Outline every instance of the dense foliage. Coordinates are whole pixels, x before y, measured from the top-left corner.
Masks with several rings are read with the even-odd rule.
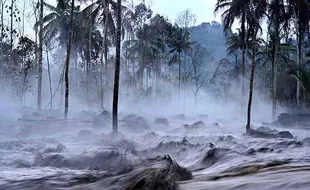
[[[122,2],[121,11],[121,54],[120,97],[126,97],[127,102],[148,99],[152,99],[156,105],[163,105],[174,97],[173,91],[177,88],[179,104],[182,94],[186,94],[186,88],[192,92],[195,102],[199,101],[198,93],[207,89],[212,89],[215,95],[224,98],[236,99],[243,97],[250,91],[249,101],[252,101],[252,90],[256,89],[262,97],[273,102],[273,118],[277,113],[277,104],[288,106],[296,105],[305,110],[309,105],[309,89],[308,85],[309,67],[307,59],[309,43],[310,2],[303,0],[218,0],[215,6],[215,12],[221,14],[223,21],[223,26],[214,24],[213,27],[222,27],[227,40],[224,45],[227,50],[227,56],[220,57],[213,45],[203,43],[195,25],[195,15],[188,10],[183,12],[178,16],[177,23],[173,23],[161,15],[154,15],[151,8],[142,3],[135,5]],[[1,74],[0,79],[2,90],[11,94],[25,104],[27,92],[35,92],[35,78],[39,76],[38,63],[39,47],[38,36],[41,20],[43,24],[43,72],[44,86],[55,86],[48,89],[43,88],[43,97],[59,98],[61,103],[64,92],[64,70],[66,51],[70,34],[70,16],[73,15],[72,30],[72,44],[70,56],[70,90],[76,98],[90,105],[94,105],[109,109],[113,90],[113,77],[115,55],[114,51],[117,39],[117,16],[118,4],[115,0],[76,1],[75,6],[68,0],[58,0],[56,5],[51,5],[43,1],[44,9],[43,19],[39,17],[41,1],[33,2],[34,12],[33,16],[36,22],[33,28],[35,34],[33,38],[25,36],[23,32],[18,32],[18,24],[24,19],[16,5],[17,1],[2,1],[1,8],[3,15],[11,22],[1,19],[1,55],[0,59],[1,67]],[[232,27],[236,21],[240,22],[240,28],[233,32]],[[47,85],[47,73],[54,78]],[[268,28],[264,33],[263,23],[267,20]],[[241,92],[235,88],[236,83]],[[51,99],[44,103],[50,103]]]

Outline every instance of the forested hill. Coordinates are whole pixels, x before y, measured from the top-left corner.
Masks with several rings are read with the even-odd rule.
[[[227,47],[226,44],[226,39],[225,34],[224,34],[222,25],[218,22],[212,21],[211,23],[207,22],[205,22],[199,25],[192,28],[191,35],[191,40],[197,42],[207,49],[213,56],[215,62],[216,62],[226,57],[227,53],[226,52]]]

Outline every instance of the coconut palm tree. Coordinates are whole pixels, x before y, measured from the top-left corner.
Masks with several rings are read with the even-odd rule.
[[[239,74],[238,61],[238,57],[239,53],[242,48],[243,44],[242,41],[242,37],[241,30],[239,29],[237,29],[237,33],[235,33],[228,37],[226,43],[228,47],[227,48],[227,53],[228,55],[232,55],[235,59],[236,72],[236,76],[237,78]]]
[[[303,44],[306,31],[309,29],[310,13],[310,5],[308,1],[306,0],[287,0],[288,2],[289,9],[289,13],[291,13],[291,17],[292,17],[295,24],[296,31],[297,47],[297,63],[298,67],[301,67],[302,57],[302,44]],[[300,103],[300,84],[301,83],[297,82],[297,90],[296,94],[297,100],[297,104],[299,107]]]
[[[257,52],[260,47],[260,43],[258,39],[257,38],[258,33],[261,29],[260,23],[262,19],[265,15],[265,13],[267,9],[267,0],[250,0],[251,3],[249,7],[251,13],[247,15],[247,20],[249,28],[247,36],[249,37],[249,42],[252,52],[252,65],[250,79],[249,99],[248,102],[247,117],[246,132],[250,132],[251,118],[251,112],[253,93],[254,76],[255,70],[255,56]]]
[[[69,29],[70,11],[71,9],[70,0],[57,0],[57,2],[56,6],[46,3],[43,4],[50,13],[44,16],[43,20],[44,26],[43,30],[44,32],[44,41],[49,42],[56,39],[62,47],[66,47],[69,37]],[[78,13],[80,7],[76,7],[75,6],[74,11],[75,17]],[[39,23],[35,23],[35,27],[39,27]]]
[[[80,23],[78,27],[75,27],[75,33],[74,31],[75,36],[79,38],[74,41],[75,50],[80,53],[81,57],[85,60],[86,64],[84,64],[85,71],[86,77],[86,87],[85,89],[87,102],[89,103],[89,92],[90,80],[89,82],[90,76],[90,67],[93,56],[98,54],[98,51],[102,52],[103,46],[103,38],[96,22],[96,14],[94,14],[93,10],[89,9],[84,9],[77,15],[76,19],[76,23]],[[100,79],[101,103],[101,107],[103,107],[103,76],[102,78],[103,72],[103,64],[102,62],[100,69],[101,76]]]
[[[116,59],[115,66],[114,83],[113,102],[112,120],[113,128],[113,132],[116,133],[118,132],[118,101],[119,87],[120,69],[120,65],[121,37],[121,30],[122,22],[121,24],[122,19],[121,0],[117,0],[118,7],[117,12],[117,24],[116,43]]]
[[[243,79],[242,86],[242,93],[243,95],[245,91],[244,87],[245,81],[244,83],[245,75],[245,59],[246,29],[246,22],[247,16],[249,13],[249,9],[250,1],[248,0],[218,0],[215,6],[215,8],[214,12],[217,13],[221,10],[223,9],[225,10],[222,14],[221,16],[223,21],[224,27],[224,31],[230,30],[232,26],[236,19],[240,19],[241,25],[241,30],[242,50],[242,75]]]
[[[156,31],[154,31],[154,27],[153,27],[149,25],[144,25],[144,27],[140,29],[137,30],[136,35],[136,39],[130,40],[125,41],[123,45],[124,47],[130,51],[132,55],[138,54],[139,56],[139,61],[140,63],[138,73],[139,78],[140,77],[141,82],[141,86],[142,88],[143,80],[143,73],[145,69],[150,69],[151,67],[150,63],[158,57],[165,49],[165,45],[164,41],[156,36]]]
[[[39,28],[40,26],[39,33],[39,41],[38,58],[38,67],[39,65],[38,74],[38,85],[37,102],[37,109],[40,110],[41,110],[41,103],[42,79],[42,74],[43,56],[43,7],[44,1],[42,0],[40,2],[40,10],[39,23],[40,21]]]
[[[68,116],[69,102],[69,67],[71,52],[72,42],[73,36],[73,32],[74,26],[73,28],[74,16],[74,11],[75,7],[74,6],[75,0],[72,0],[71,3],[70,24],[69,22],[69,38],[67,46],[67,51],[65,67],[65,106],[64,117],[66,120]]]
[[[116,41],[116,30],[118,7],[118,3],[113,0],[96,0],[83,10],[87,11],[91,10],[92,11],[95,18],[99,18],[102,23],[103,27],[103,51],[104,59],[106,74],[106,82],[110,81],[109,80],[108,63],[109,41],[111,41],[114,45]],[[125,6],[121,6],[121,9],[124,14],[122,18],[122,25],[123,29],[121,34],[123,37],[125,32],[132,33],[133,33],[133,29],[131,25],[130,24],[130,17],[126,17],[125,15],[130,15],[129,12],[130,12]],[[87,1],[89,0],[85,0],[83,1]]]
[[[305,67],[300,67],[298,68],[292,69],[288,71],[288,74],[296,79],[299,84],[300,82],[300,84],[302,88],[305,92],[309,99],[310,97],[310,74]]]
[[[289,16],[286,10],[286,8],[284,0],[271,0],[271,1],[268,6],[268,12],[269,26],[268,26],[270,38],[274,43],[273,42],[274,47],[273,45],[274,52],[273,50],[272,69],[272,90],[273,98],[272,96],[273,101],[272,108],[272,119],[274,120],[276,119],[276,115],[277,93],[277,80],[278,68],[279,52],[281,37],[281,32],[283,31],[287,31],[289,24]]]
[[[189,41],[190,37],[190,35],[188,31],[183,28],[180,28],[180,27],[176,25],[174,26],[173,35],[171,39],[168,39],[168,47],[171,48],[170,51],[171,54],[173,54],[173,57],[171,61],[176,62],[178,62],[179,66],[178,71],[179,72],[178,79],[179,83],[178,90],[178,101],[180,100],[180,96],[181,80],[181,53],[184,51],[189,50],[191,46],[194,43]]]

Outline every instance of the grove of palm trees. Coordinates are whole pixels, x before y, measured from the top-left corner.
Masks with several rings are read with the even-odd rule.
[[[126,0],[0,0],[1,16],[0,72],[0,189],[7,190],[61,189],[150,190],[252,189],[309,189],[310,107],[310,67],[308,58],[310,54],[310,2],[306,0],[206,0],[209,4],[201,2]],[[201,7],[209,5],[210,1],[213,7],[203,7],[207,10],[212,10],[218,22],[202,17]],[[173,12],[180,7],[185,7],[177,15]],[[173,6],[170,11],[165,10],[166,5]],[[198,9],[188,9],[189,3]],[[200,24],[201,19],[209,21]]]

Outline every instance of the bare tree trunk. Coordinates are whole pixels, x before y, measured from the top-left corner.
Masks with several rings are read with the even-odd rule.
[[[67,53],[65,67],[65,106],[64,117],[67,121],[68,116],[69,102],[69,67],[71,51],[72,44],[73,32],[73,26],[74,8],[74,4],[75,0],[72,0],[71,7],[70,23],[69,28],[69,39],[67,47]]]
[[[50,108],[53,109],[53,96],[52,85],[51,78],[50,65],[48,53],[48,50],[46,49],[47,67],[48,65],[48,76],[49,80],[50,94],[51,99],[50,102]],[[46,47],[47,49],[47,46]]]
[[[253,47],[252,65],[250,80],[249,98],[248,100],[247,117],[246,132],[249,132],[250,131],[251,119],[251,108],[252,104],[253,88],[254,79],[255,63],[255,47]]]
[[[197,107],[197,97],[198,93],[196,93],[198,92],[194,93],[195,99],[195,110]]]
[[[103,71],[104,67],[103,69],[104,65],[102,64],[101,63],[100,74],[100,104],[102,105],[100,105],[103,110],[104,106],[104,102],[103,100],[104,96],[103,81]]]
[[[40,0],[40,16],[39,20],[40,24],[39,37],[39,44],[38,61],[38,84],[37,101],[37,109],[40,110],[41,110],[41,103],[42,85],[42,76],[43,58],[43,9],[44,1],[42,0]]]
[[[116,133],[118,132],[118,103],[119,87],[120,69],[120,61],[121,35],[121,0],[117,0],[118,5],[117,16],[117,30],[116,49],[116,60],[115,67],[114,84],[113,103],[113,132]]]
[[[25,98],[26,88],[25,90],[26,82],[26,76],[27,68],[25,68],[25,53],[23,50],[22,55],[22,68],[24,68],[24,74],[25,72],[24,76],[25,74],[23,81],[21,92],[21,96],[20,105],[23,105],[23,102],[25,102]],[[23,15],[22,13],[23,17],[22,30],[22,36],[24,36],[25,26],[25,3],[24,1],[23,10]]]
[[[100,69],[100,73],[101,81],[100,79],[101,83],[100,88],[101,88],[100,97],[101,95],[100,99],[101,97],[101,108],[104,108],[103,102],[105,101],[103,101],[104,95],[104,91],[103,87],[104,87],[103,83],[104,83],[103,79],[104,75],[103,70],[104,72],[104,63],[103,59],[104,55],[103,56],[104,52],[102,52],[100,60],[101,62]]]
[[[11,49],[13,49],[13,23],[14,15],[13,17],[14,10],[13,12],[14,8],[13,9],[14,5],[14,0],[11,0],[11,11],[10,15],[11,19],[11,24],[10,28],[11,26],[10,30],[11,28],[10,35],[10,41]]]
[[[278,59],[279,45],[278,40],[276,40],[275,44],[275,48],[274,63],[273,80],[273,97],[272,114],[272,120],[274,121],[276,120],[277,112],[276,114],[277,98],[277,80],[278,64]],[[277,36],[275,37],[277,38]]]
[[[181,53],[180,51],[178,57],[179,55],[179,65],[178,72],[179,70],[179,75],[178,82],[179,80],[178,89],[178,104],[180,104],[180,95],[181,81]]]
[[[3,0],[1,0],[1,29],[0,27],[1,31],[1,44],[0,49],[1,47],[0,58],[1,59],[0,66],[0,87],[3,87],[3,80],[4,76],[3,65],[3,44],[4,28],[4,4]]]
[[[302,36],[298,30],[297,35],[298,35],[297,38],[297,66],[300,70],[301,64],[301,43],[302,45],[301,40],[302,40],[301,36]],[[300,84],[297,80],[297,89],[296,94],[297,106],[300,106],[300,93],[301,87],[300,89]],[[298,70],[298,75],[300,78],[300,73]]]
[[[103,36],[104,38],[104,59],[105,67],[106,83],[105,84],[106,88],[106,92],[109,88],[109,79],[108,62],[108,46],[107,39],[108,41],[107,37],[108,33],[107,34],[108,30],[108,22],[109,6],[109,1],[107,0],[105,0],[105,9],[104,7],[105,15],[104,32]]]
[[[133,87],[132,85],[133,89],[133,94],[135,91],[136,82],[135,77],[135,63],[133,60],[131,64],[132,64],[132,72],[133,80],[132,78],[133,85],[132,83]]]
[[[60,83],[61,87],[61,91],[60,94],[61,92],[60,102],[60,106],[62,106],[64,91],[64,74],[65,70],[63,70],[61,76]]]
[[[88,99],[90,99],[89,96],[89,90],[90,92],[89,87],[89,68],[90,62],[89,64],[89,59],[87,56],[86,61],[86,96],[87,104],[89,105],[90,100]]]
[[[37,2],[34,6],[35,23],[39,22],[38,21],[37,9],[36,7],[40,0],[37,0]],[[35,44],[37,44],[38,40],[38,31],[36,27],[34,28],[35,34]],[[35,62],[37,65],[38,61],[38,50],[36,47],[35,52]]]
[[[247,43],[245,39],[245,30],[246,32],[245,25],[245,13],[243,13],[242,16],[241,24],[242,40],[242,96],[246,95],[245,94],[245,44]]]
[[[275,29],[275,42],[273,60],[273,97],[272,114],[272,120],[274,121],[276,120],[277,112],[277,81],[278,63],[278,59],[280,40],[279,34],[280,32],[279,13],[276,13],[275,18]]]

